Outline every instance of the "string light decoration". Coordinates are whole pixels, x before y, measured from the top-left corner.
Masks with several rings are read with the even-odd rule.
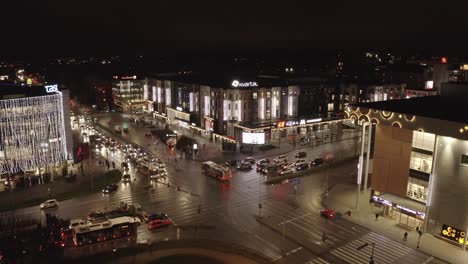
[[[51,95],[13,99],[0,100],[0,173],[16,173],[22,171],[32,170],[49,165],[55,165],[66,160],[65,126],[62,99],[62,94],[58,92]]]

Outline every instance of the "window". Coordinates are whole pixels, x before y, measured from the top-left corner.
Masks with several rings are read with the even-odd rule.
[[[432,152],[434,150],[435,138],[435,134],[428,133],[417,131],[413,131],[413,133],[412,146],[416,148],[427,150]]]
[[[432,156],[430,155],[425,154],[412,151],[411,156],[410,163],[410,167],[411,169],[423,172],[430,174],[431,173],[432,165]]]
[[[424,181],[409,177],[409,179],[407,187],[407,197],[424,203],[427,201],[428,193],[428,183]]]
[[[271,93],[269,92],[267,92],[267,98],[270,98],[271,97]]]
[[[253,94],[253,99],[257,99],[257,93],[255,91]]]
[[[461,158],[461,165],[466,166],[468,166],[468,155],[463,155],[462,153]]]

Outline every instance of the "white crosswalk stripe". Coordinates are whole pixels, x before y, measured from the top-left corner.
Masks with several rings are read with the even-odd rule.
[[[374,254],[374,261],[377,263],[396,263],[396,261],[412,251],[412,249],[401,244],[372,232],[371,232],[353,241],[331,251],[330,254],[340,258],[350,263],[368,263],[372,252],[372,243],[375,243]],[[367,243],[369,245],[361,250],[357,250],[358,247]]]
[[[306,262],[305,264],[331,264],[331,263],[321,258],[317,258],[311,261]]]

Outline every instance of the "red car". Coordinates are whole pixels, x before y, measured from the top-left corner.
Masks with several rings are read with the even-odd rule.
[[[62,240],[69,240],[73,239],[73,229],[65,229],[60,232],[60,236]]]
[[[166,218],[167,219],[159,219],[153,220],[148,223],[148,229],[150,230],[162,227],[167,226],[171,224],[171,222],[170,220]]]
[[[320,215],[329,219],[334,219],[336,215],[336,212],[333,210],[329,209],[325,209],[320,211]]]

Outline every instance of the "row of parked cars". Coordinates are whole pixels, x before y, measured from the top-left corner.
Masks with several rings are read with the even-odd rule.
[[[307,161],[303,158],[307,157],[307,152],[299,152],[295,154],[296,159],[293,163],[288,163],[287,157],[283,155],[276,158],[271,161],[268,159],[263,159],[257,162],[257,172],[259,172],[268,175],[276,174],[285,175],[293,173],[297,171],[305,170],[311,167],[321,166],[324,162],[323,158],[318,158],[313,160]]]

